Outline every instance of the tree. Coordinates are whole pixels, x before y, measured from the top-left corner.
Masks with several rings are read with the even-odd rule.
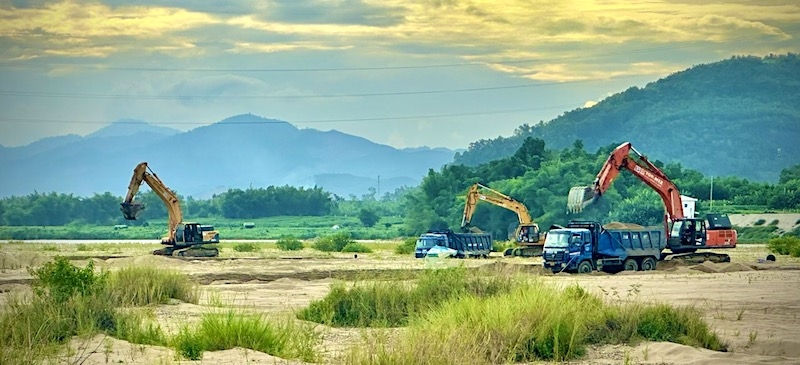
[[[377,223],[380,218],[374,211],[366,209],[361,209],[359,213],[358,217],[364,226],[369,227],[373,227]]]

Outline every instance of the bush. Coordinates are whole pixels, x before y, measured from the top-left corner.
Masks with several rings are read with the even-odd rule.
[[[777,219],[774,220],[769,223],[770,226],[775,226],[779,224],[779,220]]]
[[[244,243],[238,243],[233,246],[233,249],[238,252],[255,252],[259,251],[259,247],[254,243],[246,242],[242,242]]]
[[[363,253],[369,253],[373,252],[370,248],[365,245],[361,243],[355,242],[351,242],[342,248],[341,252]]]
[[[302,250],[304,247],[303,243],[296,239],[292,237],[284,237],[279,239],[276,243],[277,249],[284,251],[291,251]]]
[[[401,255],[408,255],[414,252],[415,250],[417,239],[416,237],[410,237],[405,239],[402,243],[395,247],[394,253]]]
[[[48,262],[38,269],[35,270],[29,269],[29,273],[35,278],[33,285],[35,291],[37,295],[51,298],[58,303],[63,303],[75,295],[88,295],[101,289],[104,285],[105,275],[95,275],[93,263],[91,260],[85,268],[81,269],[71,264],[67,258],[58,256],[53,261]]]
[[[800,238],[790,235],[786,235],[781,237],[770,239],[768,243],[768,248],[773,252],[779,254],[785,255],[789,255],[793,257],[800,257]]]
[[[758,219],[758,220],[754,222],[755,227],[756,226],[760,226],[764,224],[765,224],[766,221],[763,219]]]
[[[319,238],[314,244],[314,248],[320,251],[327,252],[341,252],[343,248],[349,244],[355,242],[351,239],[350,234],[344,232],[340,232],[332,235]]]
[[[362,224],[366,227],[372,227],[378,222],[380,218],[374,211],[367,209],[361,209],[359,213],[358,217]]]

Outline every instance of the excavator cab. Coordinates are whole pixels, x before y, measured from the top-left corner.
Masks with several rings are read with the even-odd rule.
[[[534,243],[539,242],[540,238],[540,233],[539,229],[537,225],[520,225],[519,228],[516,239],[518,242],[525,243]]]

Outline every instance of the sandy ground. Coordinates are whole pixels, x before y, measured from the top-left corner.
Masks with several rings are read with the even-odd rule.
[[[743,245],[726,252],[732,256],[732,263],[679,266],[661,263],[656,271],[610,275],[600,273],[585,275],[543,273],[540,259],[507,258],[497,257],[480,260],[446,259],[434,262],[398,256],[388,251],[353,256],[348,254],[323,255],[311,250],[287,254],[276,250],[260,252],[249,257],[230,258],[224,250],[221,258],[186,260],[148,255],[148,249],[132,246],[109,252],[80,252],[60,246],[55,250],[44,251],[37,245],[0,244],[0,303],[11,293],[29,290],[30,277],[25,267],[41,264],[56,254],[73,256],[77,265],[92,260],[99,267],[112,270],[131,265],[149,265],[173,268],[185,273],[199,282],[205,293],[198,305],[183,303],[154,307],[153,312],[165,329],[196,320],[203,313],[214,310],[215,301],[276,316],[289,314],[326,295],[332,283],[338,280],[370,279],[403,274],[409,270],[465,264],[470,267],[523,265],[529,275],[560,287],[577,284],[610,301],[664,302],[679,305],[691,305],[700,309],[710,324],[729,345],[731,351],[723,353],[664,342],[645,342],[634,347],[618,345],[591,348],[585,358],[572,364],[800,364],[800,336],[798,318],[800,311],[800,260],[782,256],[774,263],[758,263],[769,253],[764,245]],[[299,364],[252,350],[235,349],[205,353],[202,362],[178,361],[172,350],[160,347],[137,345],[100,335],[89,339],[73,339],[73,351],[62,363],[106,364]],[[325,355],[325,363],[332,363],[338,354],[350,346],[357,345],[361,336],[370,334],[368,330],[327,328],[320,325],[323,341],[320,350]]]

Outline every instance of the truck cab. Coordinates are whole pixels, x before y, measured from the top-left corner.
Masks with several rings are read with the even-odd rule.
[[[443,234],[439,234],[427,233],[420,236],[417,240],[415,247],[415,258],[424,258],[429,250],[435,246],[439,246],[448,247],[447,242],[447,237]]]
[[[574,272],[579,271],[578,267],[581,262],[592,260],[592,234],[590,230],[585,228],[565,228],[550,230],[545,239],[543,251],[544,267],[555,272]]]

